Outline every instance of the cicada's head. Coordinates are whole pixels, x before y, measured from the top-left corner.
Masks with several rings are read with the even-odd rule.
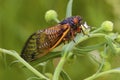
[[[75,16],[67,18],[59,23],[62,25],[67,24],[69,24],[72,30],[76,32],[81,32],[82,19],[80,16]]]
[[[82,31],[83,33],[87,33],[83,31],[85,31],[90,29],[90,28],[86,23],[86,21],[84,24],[82,18],[79,16],[74,16],[72,17],[67,18],[59,23],[62,25],[67,24],[69,24],[71,28],[74,32],[79,33]]]

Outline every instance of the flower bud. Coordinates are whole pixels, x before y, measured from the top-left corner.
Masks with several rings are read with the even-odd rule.
[[[113,30],[113,23],[110,21],[104,21],[101,26],[101,27],[103,31],[107,31],[108,32]]]
[[[50,10],[46,12],[45,15],[45,20],[48,21],[56,20],[58,15],[57,15],[56,11],[52,10]]]

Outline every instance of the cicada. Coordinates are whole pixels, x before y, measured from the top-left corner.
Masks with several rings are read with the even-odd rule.
[[[58,24],[55,26],[51,27],[41,30],[39,30],[31,35],[28,39],[22,51],[21,56],[23,58],[27,61],[32,61],[42,57],[49,53],[49,52],[62,43],[64,43],[66,41],[74,40],[74,36],[75,37],[77,33],[81,33],[82,31],[82,18],[78,16],[72,16],[74,17],[70,17],[63,20]]]

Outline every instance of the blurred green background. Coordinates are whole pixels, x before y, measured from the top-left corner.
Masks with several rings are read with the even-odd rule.
[[[39,29],[42,29],[51,26],[56,25],[56,23],[47,23],[44,18],[44,16],[46,11],[51,9],[55,10],[58,14],[59,21],[65,18],[66,10],[66,8],[68,0],[0,0],[0,47],[3,48],[11,50],[14,50],[20,53],[23,47],[25,42],[29,36],[31,34]],[[88,24],[89,25],[93,27],[100,27],[101,23],[106,20],[110,20],[110,21],[114,22],[114,32],[120,32],[119,26],[120,24],[120,0],[74,0],[73,3],[73,15],[78,15],[82,16],[83,20],[87,22]],[[79,58],[72,64],[66,64],[65,68],[66,70],[69,74],[72,79],[73,80],[82,80],[87,77],[91,75],[96,72],[96,66],[92,64],[92,63],[88,58],[88,57],[83,56]],[[26,80],[31,74],[28,75],[27,73],[20,69],[22,68],[17,65],[17,64],[11,67],[9,67],[9,64],[13,61],[12,58],[14,57],[9,57],[7,54],[7,63],[4,63],[4,61],[2,57],[3,54],[0,54],[0,80]],[[120,80],[120,78],[117,77],[117,73],[116,75],[112,75],[112,77],[101,79],[98,80]],[[120,64],[118,60],[120,60],[118,56],[117,58],[114,59],[117,61],[113,61],[111,62],[115,65],[112,67],[116,67],[120,66]],[[30,73],[29,70],[28,73]]]

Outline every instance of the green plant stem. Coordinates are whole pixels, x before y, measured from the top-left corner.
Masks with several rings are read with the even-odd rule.
[[[72,4],[73,0],[69,0],[68,4],[67,4],[66,17],[68,17],[72,16]]]
[[[99,73],[96,75],[96,74],[89,77],[83,80],[92,80],[104,75],[112,73],[120,73],[120,70],[112,69],[114,70],[110,70]]]
[[[54,21],[58,23],[60,23],[59,19],[57,18],[55,18]]]
[[[91,33],[95,33],[98,32],[102,30],[102,27],[99,27],[99,28],[91,32]]]
[[[47,80],[49,80],[49,79],[39,72],[29,64],[23,59],[17,54],[19,53],[17,53],[14,51],[15,52],[4,49],[1,49],[0,47],[0,52],[3,53],[4,53],[14,56],[16,58],[25,66],[37,76],[40,78]]]
[[[53,76],[53,80],[58,80],[59,78],[60,73],[62,70],[62,68],[66,60],[65,56],[63,56],[60,61],[56,68]]]

